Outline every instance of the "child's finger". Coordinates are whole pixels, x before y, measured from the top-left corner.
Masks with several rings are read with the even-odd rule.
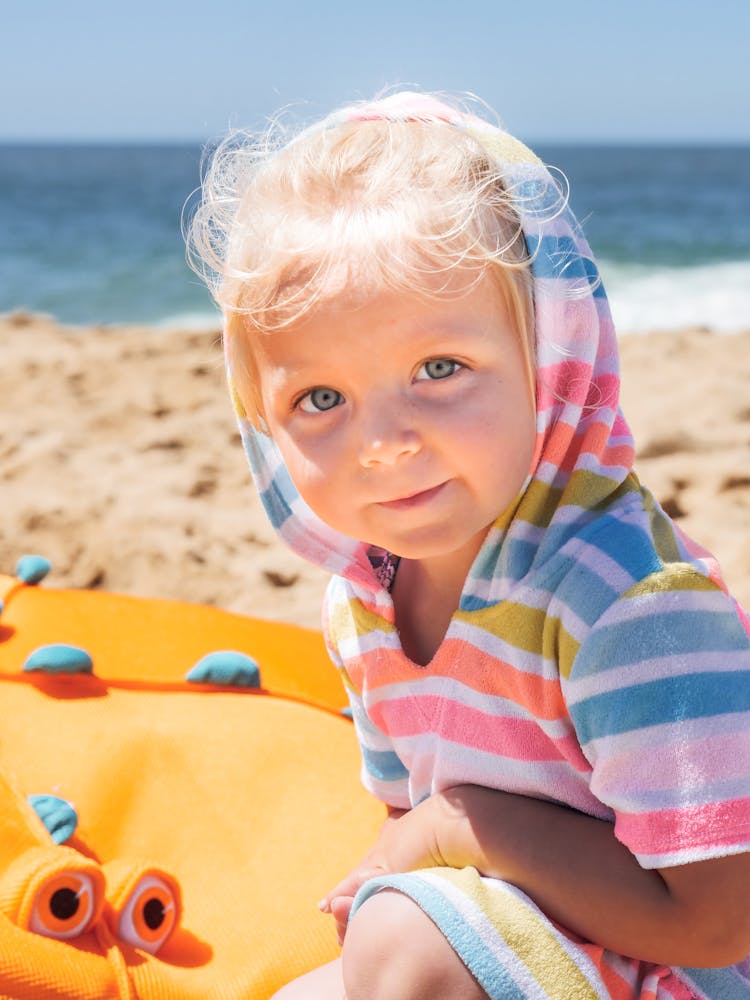
[[[338,944],[342,946],[353,902],[353,896],[347,896],[337,895],[330,898],[322,899],[318,905],[321,912],[327,913],[333,916],[336,925]]]
[[[353,903],[353,896],[337,896],[331,902],[330,907],[330,911],[337,923],[345,926],[348,922],[349,916]]]
[[[385,870],[381,867],[374,867],[355,870],[330,890],[318,903],[318,908],[325,913],[330,913],[332,901],[338,897],[349,897],[353,898],[360,887],[371,878],[383,874]]]

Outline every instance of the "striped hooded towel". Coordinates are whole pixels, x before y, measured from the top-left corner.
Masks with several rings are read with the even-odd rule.
[[[532,472],[518,501],[493,524],[466,580],[443,643],[427,668],[414,665],[401,650],[390,593],[379,581],[367,544],[338,534],[319,520],[301,500],[272,441],[239,413],[241,431],[257,487],[274,528],[296,552],[333,573],[323,617],[329,649],[346,682],[362,752],[364,785],[392,807],[409,808],[436,792],[464,782],[549,799],[613,823],[615,835],[646,868],[678,865],[750,850],[750,620],[727,593],[714,559],[675,526],[632,472],[633,440],[619,406],[618,354],[608,303],[591,251],[552,174],[522,144],[494,126],[421,95],[404,93],[332,115],[322,127],[368,118],[416,119],[471,132],[499,162],[523,228],[533,273],[536,350],[537,438]],[[380,878],[362,888],[354,907],[383,885],[408,894],[433,918],[491,998],[708,998],[716,1000],[750,997],[750,963],[719,970],[673,969],[625,959],[555,927],[520,890],[470,871],[432,870]]]

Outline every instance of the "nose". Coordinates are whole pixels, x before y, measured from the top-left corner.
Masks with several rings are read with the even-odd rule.
[[[422,447],[422,441],[409,408],[392,400],[380,399],[361,414],[359,441],[359,462],[364,467],[371,467],[381,465],[391,465],[419,452]]]

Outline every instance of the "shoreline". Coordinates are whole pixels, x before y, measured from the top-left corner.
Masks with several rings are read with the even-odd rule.
[[[212,604],[245,614],[319,627],[321,599],[327,575],[288,552],[268,525],[250,479],[226,390],[218,332],[136,326],[63,327],[52,318],[19,311],[0,317],[0,337],[4,362],[0,375],[4,417],[0,446],[0,469],[4,514],[0,522],[0,572],[11,573],[19,556],[32,551],[52,560],[47,587],[89,587]],[[733,333],[687,330],[621,335],[622,403],[637,444],[636,472],[685,530],[718,557],[731,592],[748,608],[750,598],[750,330]]]

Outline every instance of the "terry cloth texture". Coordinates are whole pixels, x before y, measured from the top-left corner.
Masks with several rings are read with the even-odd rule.
[[[314,904],[339,877],[342,863],[353,866],[376,837],[386,809],[362,788],[357,777],[359,754],[351,722],[340,714],[346,697],[318,632],[251,619],[205,606],[92,591],[37,587],[0,574],[0,961],[0,1000],[266,1000],[288,980],[337,957],[334,925]],[[206,662],[237,664],[240,650],[253,657],[260,671],[257,686],[206,671]],[[65,648],[89,652],[93,671],[61,673],[58,666]],[[197,661],[205,664],[197,678],[187,679]],[[320,766],[308,771],[312,754]]]
[[[334,573],[323,614],[329,649],[345,680],[362,751],[364,785],[391,806],[409,808],[433,793],[463,782],[549,799],[614,823],[614,833],[645,867],[667,867],[750,849],[750,621],[727,593],[715,560],[674,525],[633,473],[633,439],[619,407],[618,354],[608,303],[591,251],[555,177],[521,143],[494,127],[418,95],[400,94],[373,108],[355,108],[329,119],[327,128],[350,119],[390,116],[470,131],[497,160],[519,215],[533,264],[537,381],[537,439],[532,471],[519,497],[492,527],[473,565],[443,643],[427,668],[413,664],[401,650],[391,597],[374,570],[367,545],[335,533],[314,516],[297,494],[274,443],[240,415],[240,425],[253,472],[270,519],[291,548]],[[471,969],[480,963],[489,996],[548,997],[750,997],[750,967],[705,971],[657,969],[577,942],[551,925],[530,901],[506,885],[455,872],[428,872],[385,879],[424,906]],[[550,985],[549,974],[566,954],[574,986]],[[513,914],[523,911],[528,934],[518,936]]]

